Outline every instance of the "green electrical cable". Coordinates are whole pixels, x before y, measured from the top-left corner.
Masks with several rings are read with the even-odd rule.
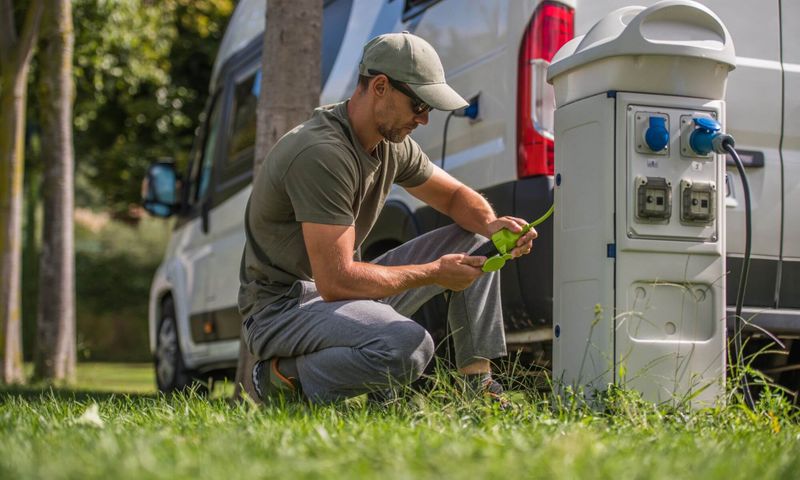
[[[545,214],[529,224],[526,228],[529,230],[534,227],[537,226],[542,223],[546,220],[553,214],[554,210],[554,204],[552,204]]]

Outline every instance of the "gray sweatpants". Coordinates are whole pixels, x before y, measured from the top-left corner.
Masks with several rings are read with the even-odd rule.
[[[434,344],[430,335],[422,326],[408,318],[430,299],[444,291],[442,287],[433,285],[409,290],[380,300],[350,300],[331,302],[323,301],[312,281],[296,281],[288,295],[244,321],[243,335],[249,350],[260,359],[279,357],[296,357],[299,378],[304,394],[313,401],[331,402],[390,385],[407,384],[419,378],[434,354]],[[450,294],[447,318],[454,343],[457,367],[461,368],[479,359],[492,359],[506,355],[506,348],[500,300],[500,272],[483,273],[468,289]],[[433,231],[408,242],[378,257],[373,263],[390,266],[428,263],[448,253],[472,252],[487,239],[471,233],[454,224]]]

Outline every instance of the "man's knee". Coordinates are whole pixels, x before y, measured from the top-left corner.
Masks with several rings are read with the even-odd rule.
[[[429,333],[420,325],[412,321],[395,323],[389,327],[388,335],[385,339],[389,350],[386,359],[388,373],[392,380],[404,384],[410,383],[421,376],[434,354],[434,342]]]

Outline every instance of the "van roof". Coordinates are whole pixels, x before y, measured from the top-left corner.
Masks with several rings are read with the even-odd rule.
[[[212,95],[216,88],[221,68],[229,58],[246,46],[263,33],[265,26],[266,0],[240,0],[234,11],[221,43],[213,66],[209,89]]]

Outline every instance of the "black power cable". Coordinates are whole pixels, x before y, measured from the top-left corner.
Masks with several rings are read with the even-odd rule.
[[[742,337],[743,327],[742,310],[748,278],[750,265],[752,233],[751,214],[751,200],[748,180],[743,163],[735,149],[735,142],[732,136],[726,134],[722,134],[713,141],[716,153],[727,153],[731,155],[737,168],[743,187],[745,203],[745,242],[744,255],[737,292],[734,323],[735,327],[734,338],[734,357],[742,379],[742,390],[746,404],[752,409],[755,405],[747,376],[744,370],[744,357]]]
[[[449,123],[452,117],[468,118],[475,121],[478,117],[479,111],[479,98],[480,94],[477,94],[470,99],[468,106],[456,110],[450,111],[446,118],[443,129],[442,151],[441,156],[441,166],[442,170],[445,170],[445,164],[447,140],[448,131],[449,127]]]
[[[446,171],[445,161],[446,156],[447,139],[450,119],[454,117],[465,117],[474,120],[478,117],[479,110],[478,109],[479,94],[470,99],[469,106],[452,111],[450,111],[445,120],[443,131],[442,147],[440,167],[441,169]],[[434,223],[434,229],[439,227],[442,214],[438,214]]]
[[[442,151],[441,156],[441,163],[440,168],[445,171],[445,161],[448,131],[449,127],[449,123],[451,119],[456,113],[456,111],[450,111],[446,118],[443,129]],[[435,217],[434,230],[439,228],[440,224],[440,220],[445,216],[441,213],[437,213]]]
[[[442,147],[441,160],[441,164],[440,166],[442,170],[445,170],[445,162],[446,154],[447,138],[450,119],[455,115],[455,111],[451,111],[447,116],[444,124],[443,133]]]

